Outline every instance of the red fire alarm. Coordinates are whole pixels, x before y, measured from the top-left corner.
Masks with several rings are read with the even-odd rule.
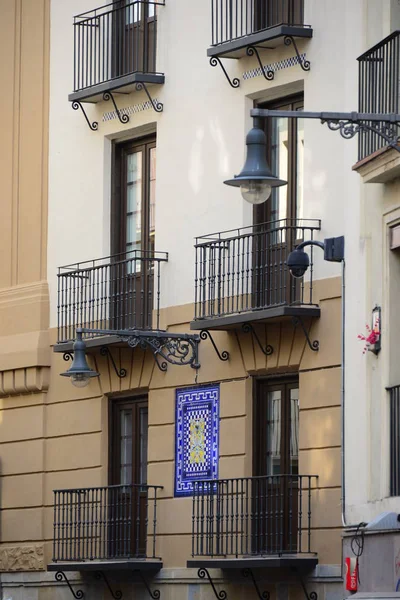
[[[358,562],[356,557],[351,558],[345,558],[346,572],[346,576],[345,580],[346,584],[346,590],[353,592],[357,592],[358,582]]]

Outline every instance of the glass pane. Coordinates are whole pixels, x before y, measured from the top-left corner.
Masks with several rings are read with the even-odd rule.
[[[299,389],[290,389],[290,415],[291,420],[290,435],[290,472],[293,474],[298,474],[298,466],[299,444]]]
[[[283,118],[273,119],[272,128],[272,140],[271,153],[272,171],[274,175],[284,180],[288,180],[288,120]],[[287,218],[287,186],[282,186],[273,189],[271,197],[271,221]]]
[[[132,414],[131,410],[125,410],[120,412],[120,429],[121,433],[120,442],[120,484],[129,485],[132,483]]]
[[[304,176],[304,119],[297,119],[297,165],[296,196],[297,206],[296,208],[297,212],[296,217],[300,219],[304,218],[303,210]]]
[[[137,21],[140,20],[141,8],[139,3],[137,2],[132,2],[132,0],[125,0],[126,10],[125,8],[126,14],[125,18],[126,20],[126,24],[132,24]]]
[[[147,484],[147,459],[148,437],[148,409],[143,407],[140,411],[140,476],[140,484]]]
[[[267,462],[266,475],[277,475],[281,473],[281,391],[269,391],[267,399],[267,416],[266,439],[266,460]]]
[[[127,156],[127,183],[126,194],[127,198],[126,217],[126,236],[127,250],[141,250],[142,244],[142,156],[142,152],[135,152]]]
[[[149,249],[150,251],[154,251],[155,247],[155,218],[156,200],[155,196],[156,176],[156,149],[151,147],[150,152],[150,215],[149,219],[150,227],[149,234],[150,238]]]

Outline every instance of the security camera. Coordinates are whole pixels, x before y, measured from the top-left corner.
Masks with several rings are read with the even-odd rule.
[[[290,253],[287,259],[287,265],[292,276],[296,278],[302,278],[307,270],[310,263],[308,254],[301,248],[300,249],[296,249]]]

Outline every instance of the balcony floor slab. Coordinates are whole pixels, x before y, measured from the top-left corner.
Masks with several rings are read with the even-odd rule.
[[[111,92],[115,93],[128,94],[136,90],[136,83],[144,83],[148,85],[161,84],[165,83],[165,78],[164,74],[153,74],[136,72],[127,75],[106,81],[102,83],[85,88],[69,94],[68,99],[71,102],[77,101],[91,103],[97,103],[103,101],[103,94],[106,92]]]
[[[81,572],[86,571],[127,571],[137,570],[149,572],[150,571],[157,572],[163,568],[163,561],[156,559],[127,559],[123,560],[112,560],[72,562],[61,562],[51,563],[47,565],[47,571],[55,571],[70,572],[77,571]]]
[[[273,555],[264,557],[216,558],[196,558],[187,561],[187,568],[210,568],[226,570],[239,570],[247,568],[253,569],[258,568],[266,569],[271,568],[275,569],[280,568],[295,568],[298,572],[305,573],[312,571],[318,563],[318,557],[315,555],[304,555],[294,554],[285,556]]]

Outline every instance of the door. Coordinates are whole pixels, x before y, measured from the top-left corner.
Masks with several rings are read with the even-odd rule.
[[[304,22],[304,6],[304,0],[255,0],[254,10],[255,20],[255,31],[256,31],[282,24],[293,25],[302,25]]]
[[[254,476],[261,478],[254,480],[253,503],[255,512],[258,516],[253,533],[253,549],[258,553],[273,553],[296,552],[297,546],[298,520],[298,485],[299,393],[298,382],[294,380],[275,382],[261,380],[256,383]]]
[[[110,558],[127,557],[144,557],[146,553],[147,491],[148,406],[147,398],[116,401],[112,402],[111,419],[111,485],[118,486],[110,491],[109,507],[111,512],[110,517],[109,546]]]
[[[133,73],[155,73],[156,43],[156,5],[145,0],[115,0],[113,14],[114,31],[113,54],[113,77],[119,77]]]
[[[267,152],[267,159],[273,174],[289,183],[285,186],[273,188],[271,196],[266,202],[255,207],[254,216],[254,282],[253,295],[255,308],[265,308],[272,306],[291,304],[300,298],[300,282],[290,277],[286,265],[288,255],[295,245],[301,241],[301,231],[296,226],[303,217],[303,172],[304,134],[303,119],[274,118],[266,120]],[[302,98],[298,96],[284,102],[258,105],[262,108],[285,110],[303,110]]]
[[[154,268],[155,227],[156,140],[154,136],[137,141],[115,146],[115,190],[112,208],[112,230],[111,234],[114,259],[114,264],[111,268],[112,308],[113,328],[118,329],[132,328],[137,329],[151,329],[152,325]]]

